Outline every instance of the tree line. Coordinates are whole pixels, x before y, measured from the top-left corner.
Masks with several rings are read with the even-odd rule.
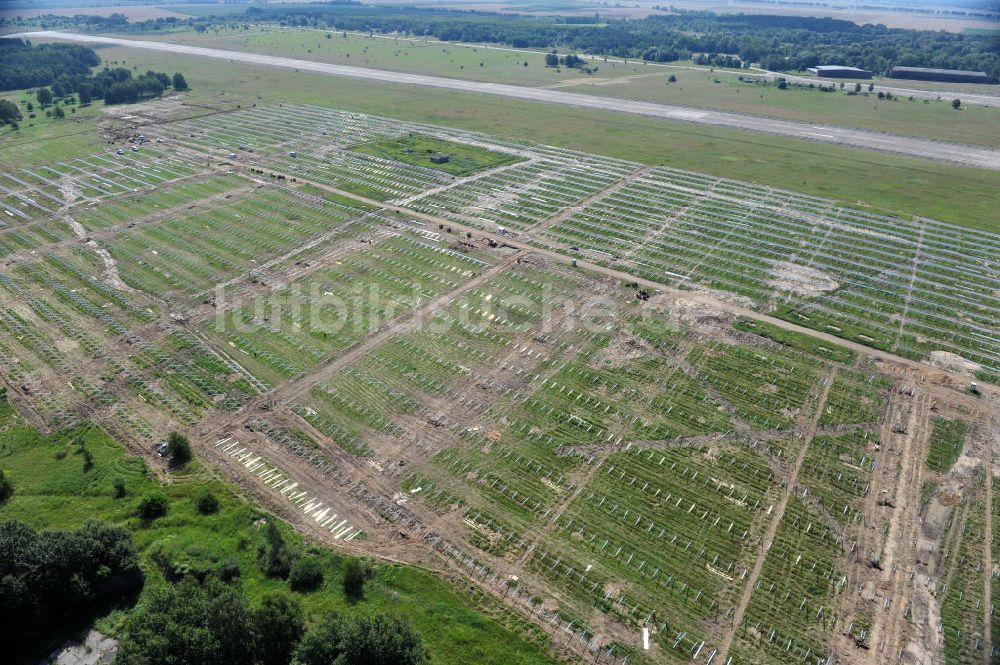
[[[134,76],[132,71],[124,67],[106,68],[92,75],[90,70],[101,63],[93,49],[74,45],[35,45],[19,39],[2,39],[0,43],[0,91],[37,87],[36,97],[43,110],[56,100],[78,93],[80,103],[84,105],[101,98],[107,104],[133,103],[158,97],[171,88],[177,91],[188,90],[188,84],[182,73],[169,74],[150,71]],[[20,118],[8,109],[0,108],[0,119],[6,116],[15,121]],[[51,48],[55,46],[65,46],[68,48]],[[5,59],[7,54],[13,55],[10,59]]]
[[[280,25],[427,36],[446,41],[493,43],[522,48],[541,48],[661,62],[701,58],[706,64],[746,65],[752,62],[776,71],[795,71],[822,64],[856,66],[884,75],[894,66],[916,66],[987,71],[993,78],[1000,77],[1000,56],[994,35],[888,28],[882,25],[858,25],[849,21],[828,18],[739,14],[729,15],[682,11],[638,19],[574,18],[572,25],[557,17],[531,17],[463,11],[370,6],[346,3],[309,6],[279,4],[249,7],[243,16],[216,16],[194,20],[168,19],[130,24],[129,30],[144,31],[188,27],[204,30],[212,26],[272,22]]]
[[[29,42],[19,39],[6,39],[0,39],[0,91],[24,89],[50,85],[60,76],[77,77],[89,75],[92,68],[100,64],[100,58],[94,50],[86,46],[71,44],[47,44],[33,45]]]
[[[995,79],[1000,77],[1000,56],[995,35],[891,28],[878,24],[857,25],[853,22],[823,17],[728,14],[679,10],[638,19],[611,19],[599,16],[566,18],[556,17],[533,17],[458,10],[361,5],[352,1],[310,5],[280,4],[248,7],[244,13],[184,19],[168,17],[123,25],[122,18],[68,17],[47,16],[37,20],[45,27],[78,27],[94,31],[107,30],[143,32],[192,28],[202,31],[216,26],[271,22],[279,25],[430,36],[441,40],[501,44],[521,48],[556,48],[595,55],[663,62],[702,57],[713,65],[715,56],[737,57],[741,64],[757,63],[774,71],[795,71],[822,64],[856,66],[884,75],[894,66],[914,66],[985,71]]]
[[[423,665],[429,661],[422,640],[409,621],[394,614],[352,615],[332,613],[308,625],[301,604],[293,595],[281,592],[266,593],[257,606],[251,606],[238,586],[211,580],[203,584],[187,578],[179,584],[153,588],[125,624],[125,634],[116,662],[120,665],[155,665],[170,663],[224,663],[228,665]]]

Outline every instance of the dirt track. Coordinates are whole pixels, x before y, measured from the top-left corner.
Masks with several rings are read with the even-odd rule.
[[[742,622],[772,543],[782,522],[789,500],[794,490],[799,472],[803,464],[813,439],[818,429],[820,419],[838,370],[835,366],[825,378],[826,381],[816,402],[814,411],[807,422],[803,424],[802,443],[794,462],[784,483],[784,490],[775,508],[767,529],[762,539],[753,568],[744,585],[742,596],[733,616],[732,625],[726,634],[718,652],[718,660],[725,663],[733,640]]]
[[[40,31],[15,35],[31,38],[65,39],[74,41],[162,51],[178,54],[296,70],[351,78],[445,89],[457,92],[485,94],[509,98],[567,106],[760,132],[789,137],[959,164],[971,167],[1000,170],[1000,151],[972,146],[830,125],[819,125],[751,115],[582,94],[562,91],[421,75],[243,52],[142,40],[131,40],[54,31]]]

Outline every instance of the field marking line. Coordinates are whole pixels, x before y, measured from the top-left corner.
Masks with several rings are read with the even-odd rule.
[[[926,220],[921,218],[916,246],[912,262],[908,287],[904,296],[904,300],[903,309],[900,315],[900,321],[896,337],[890,350],[896,352],[903,335],[911,302],[912,302],[914,288],[918,270],[920,268],[924,245],[924,239],[926,224]]]

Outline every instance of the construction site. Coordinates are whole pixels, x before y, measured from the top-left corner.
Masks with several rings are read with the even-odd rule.
[[[45,432],[92,420],[155,467],[167,432],[180,430],[226,478],[317,542],[385,560],[420,564],[493,596],[546,632],[558,650],[578,662],[745,664],[987,663],[1000,659],[990,633],[997,603],[993,450],[1000,445],[1000,266],[1000,235],[926,219],[882,215],[787,191],[480,134],[310,106],[260,106],[185,118],[167,100],[107,116],[102,153],[0,173],[0,374],[19,413]]]

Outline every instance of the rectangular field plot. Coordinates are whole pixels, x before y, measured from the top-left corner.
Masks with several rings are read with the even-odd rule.
[[[336,137],[336,127],[342,126],[345,134],[353,130],[362,130],[369,125],[361,115],[355,124],[350,118],[350,114],[344,114],[345,122],[329,127],[333,113],[321,107],[291,106],[248,109],[172,123],[157,132],[169,144],[176,144],[191,148],[236,154],[241,158],[247,155],[268,155],[285,148],[307,145],[313,137],[324,136]]]
[[[765,458],[742,447],[730,446],[622,453],[606,458],[594,474],[591,482],[555,521],[557,529],[532,552],[532,565],[553,578],[566,591],[628,621],[654,621],[661,646],[680,656],[705,639],[703,624],[734,602],[755,553],[755,539],[779,488]]]
[[[209,204],[119,233],[106,245],[108,250],[121,266],[122,278],[129,286],[157,296],[192,297],[207,293],[215,286],[269,267],[269,263],[312,242],[346,229],[344,225],[360,214],[357,209],[308,197],[298,196],[288,191],[262,188],[230,199],[214,200]]]
[[[459,287],[489,265],[486,261],[408,233],[389,236],[384,232],[362,243],[354,236],[349,236],[342,252],[308,274],[280,289],[228,310],[212,324],[213,333],[241,352],[243,360],[266,382],[298,376],[334,353],[346,350],[368,335],[421,304]]]
[[[485,148],[414,133],[409,133],[401,137],[374,141],[357,146],[354,151],[384,159],[401,162],[413,166],[439,170],[454,176],[468,176],[483,170],[514,163],[523,159],[514,155],[492,151]]]
[[[7,257],[16,253],[23,254],[51,244],[67,241],[75,236],[68,222],[57,218],[43,218],[30,223],[0,228],[0,259]]]
[[[815,662],[815,658],[825,659],[830,652],[827,642],[829,632],[836,622],[837,595],[847,591],[847,577],[837,570],[836,556],[843,544],[835,532],[810,505],[793,496],[790,500],[779,529],[767,555],[760,578],[752,593],[750,605],[738,633],[738,644],[757,654],[740,656],[740,662],[762,662],[785,663]]]
[[[0,174],[0,229],[53,213],[65,206],[92,201],[159,185],[196,174],[199,169],[194,163],[184,158],[147,147],[138,152],[119,155],[111,153],[100,154]]]
[[[580,203],[586,198],[614,185],[638,167],[634,164],[552,148],[532,147],[529,160],[503,172],[469,180],[405,202],[419,211],[479,227],[492,232],[499,227],[529,232],[531,227]]]
[[[191,425],[209,408],[235,409],[250,396],[260,394],[262,387],[237,365],[182,329],[163,334],[149,327],[162,314],[143,295],[114,288],[101,279],[104,268],[96,255],[82,248],[59,254],[51,253],[42,260],[18,264],[10,276],[0,276],[0,327],[6,335],[4,369],[10,379],[20,381],[21,390],[36,398],[43,416],[55,424],[66,424],[94,409],[109,408],[122,421],[118,424],[131,435],[144,439],[152,437],[155,429],[139,415],[149,408]]]
[[[179,211],[175,209],[203,202],[210,197],[224,197],[228,200],[237,194],[236,190],[240,188],[249,190],[252,183],[238,176],[208,176],[195,179],[187,179],[152,189],[92,204],[81,205],[72,209],[72,218],[89,230],[117,227],[140,222],[145,217]]]
[[[831,201],[663,167],[652,169],[637,164],[538,145],[518,145],[480,135],[307,106],[244,110],[173,126],[188,130],[205,150],[256,149],[257,164],[373,199],[404,205],[441,219],[493,231],[500,227],[522,233],[532,241],[675,287],[701,286],[739,294],[749,305],[802,325],[916,359],[947,363],[959,354],[986,380],[1000,372],[1000,272],[993,259],[1000,250],[998,235],[922,219],[904,219],[840,207]],[[523,161],[464,176],[449,175],[432,164],[415,165],[403,143],[414,135],[520,157]],[[264,144],[250,147],[257,126],[269,128]],[[356,152],[363,145],[396,146],[397,150],[378,149],[375,156]]]
[[[521,361],[511,357],[522,353],[510,345],[541,322],[547,301],[555,296],[546,289],[545,272],[532,268],[511,267],[441,304],[411,332],[400,333],[328,380],[314,387],[309,396],[296,402],[296,412],[345,449],[364,454],[369,448],[366,438],[385,436],[410,440],[431,421],[434,425],[433,433],[423,435],[451,442],[463,429],[457,427],[466,420],[458,414],[477,410],[477,395],[501,394],[509,388],[488,378],[499,364],[512,367]],[[448,279],[461,279],[448,288],[449,292],[488,265],[474,263],[474,259],[403,237],[393,241],[403,247],[415,244],[443,270]],[[438,258],[444,250],[444,259],[457,262],[458,273]],[[552,276],[554,283],[573,284],[569,279]],[[419,302],[427,299],[429,292],[418,297]]]
[[[915,358],[923,358],[933,349],[957,353],[992,370],[1000,364],[996,317],[1000,310],[1000,273],[988,257],[1000,250],[1000,239],[991,234],[925,220],[916,221],[872,215],[774,190],[759,192],[738,183],[700,179],[686,173],[660,168],[543,231],[542,237],[555,247],[577,246],[597,262],[618,266],[652,280],[681,286],[697,283],[745,296],[758,306],[775,307],[777,315],[810,327]]]
[[[305,179],[329,187],[333,187],[377,201],[400,199],[417,195],[428,189],[443,185],[449,181],[444,174],[433,170],[396,163],[367,155],[345,151],[319,156],[301,153],[294,157],[277,157],[269,161],[269,165],[299,179]]]

